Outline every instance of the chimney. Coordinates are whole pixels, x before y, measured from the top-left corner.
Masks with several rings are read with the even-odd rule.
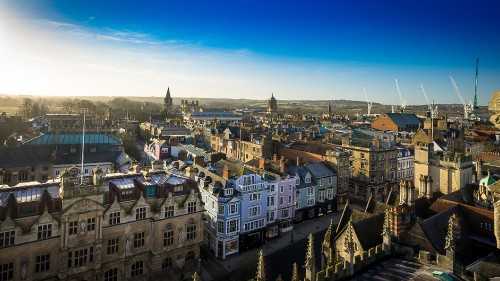
[[[223,168],[223,173],[222,177],[226,179],[229,179],[230,177],[230,172],[229,167],[226,163]]]
[[[178,159],[183,161],[187,159],[187,152],[186,150],[183,150],[179,151],[178,155]]]
[[[281,173],[285,173],[286,172],[285,159],[284,157],[281,157],[280,161],[279,165],[280,163],[280,171]]]
[[[277,155],[275,152],[273,155],[273,161],[276,162],[278,161]]]
[[[259,158],[259,166],[258,168],[262,170],[265,170],[265,159],[263,158]]]
[[[302,158],[301,157],[297,157],[296,160],[296,166],[301,166],[302,164]]]
[[[194,159],[194,164],[197,165],[202,166],[200,167],[205,167],[205,161],[204,156],[196,156]]]

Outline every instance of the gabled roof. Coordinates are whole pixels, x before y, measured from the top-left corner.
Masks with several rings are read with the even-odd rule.
[[[230,161],[226,160],[221,160],[214,164],[214,165],[217,171],[217,174],[222,176],[224,168],[227,167],[230,171],[230,175],[233,176],[240,176],[248,174],[252,174],[252,171],[248,170],[244,166],[236,164]]]
[[[354,221],[351,219],[354,230],[360,242],[362,249],[366,251],[367,250],[376,246],[382,243],[382,235],[383,225],[385,213],[381,213],[374,215],[370,215],[370,216],[357,221]]]

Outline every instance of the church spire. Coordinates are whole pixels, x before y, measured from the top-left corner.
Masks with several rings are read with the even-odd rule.
[[[166,98],[171,98],[169,87],[168,87],[167,91]]]
[[[259,256],[257,268],[257,272],[255,280],[258,281],[265,281],[266,279],[265,271],[264,256],[263,250],[261,249],[259,253]]]

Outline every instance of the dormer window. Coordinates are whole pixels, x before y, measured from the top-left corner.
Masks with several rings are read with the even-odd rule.
[[[183,186],[181,185],[179,186],[175,186],[174,188],[174,192],[182,192],[183,190]]]
[[[227,196],[229,196],[233,194],[233,188],[226,188],[224,191],[224,195]]]
[[[304,179],[305,184],[306,183],[310,183],[311,182],[311,178],[309,174],[307,174]]]

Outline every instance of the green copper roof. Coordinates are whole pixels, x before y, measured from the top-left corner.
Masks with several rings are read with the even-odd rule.
[[[496,180],[491,176],[489,171],[488,170],[488,175],[480,180],[479,185],[481,186],[485,186],[487,187],[492,184],[496,182]]]
[[[62,145],[75,144],[82,144],[82,134],[57,134],[59,135],[51,134],[45,134],[29,140],[23,144],[23,146],[36,145],[53,145],[57,143]],[[122,141],[118,138],[108,134],[98,133],[89,133],[85,135],[85,144],[122,144]]]

